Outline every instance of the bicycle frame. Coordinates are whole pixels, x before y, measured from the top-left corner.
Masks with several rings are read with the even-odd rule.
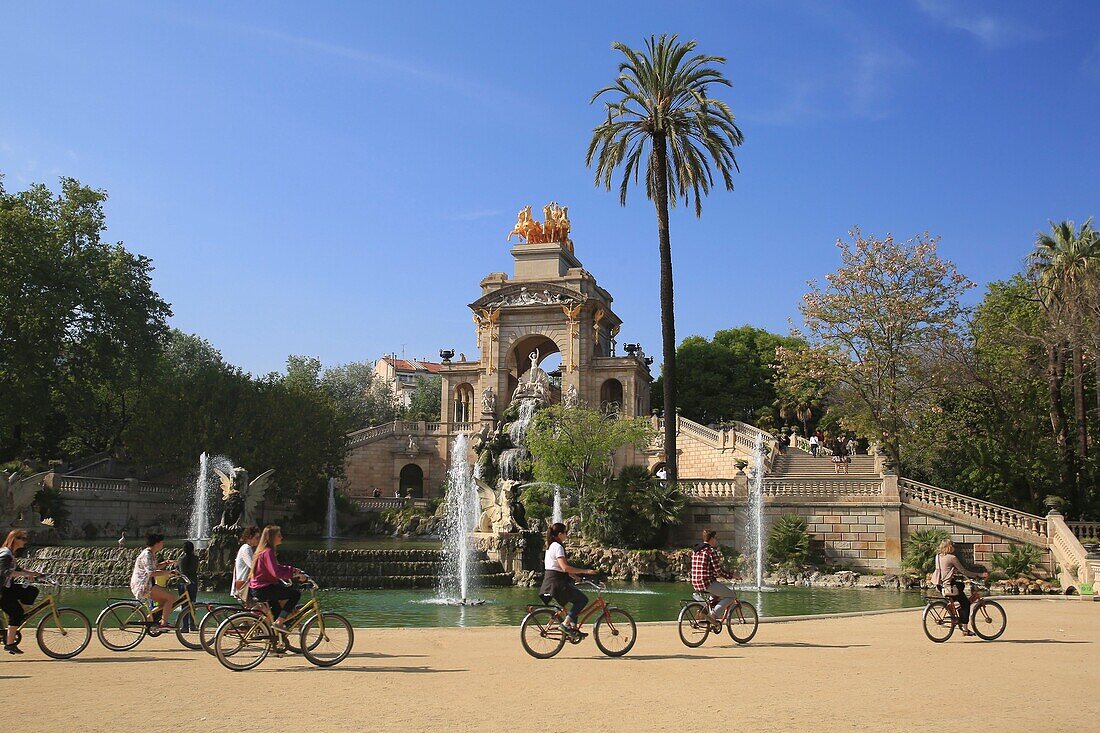
[[[602,591],[598,590],[596,599],[590,602],[577,616],[577,628],[579,629],[595,615],[599,615],[604,616],[609,624],[614,625],[607,613],[608,606],[602,595]],[[567,614],[565,607],[555,603],[554,605],[546,605],[545,608],[557,608],[558,610],[553,618],[560,622]],[[536,606],[531,606],[528,610],[533,610]]]

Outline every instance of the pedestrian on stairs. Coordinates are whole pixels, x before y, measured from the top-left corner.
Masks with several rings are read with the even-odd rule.
[[[820,444],[819,432],[811,436],[809,440],[810,451],[812,456],[815,457],[817,456],[817,452]]]

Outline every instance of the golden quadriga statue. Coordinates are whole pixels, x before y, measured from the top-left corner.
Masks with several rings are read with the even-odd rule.
[[[543,207],[544,222],[540,222],[533,219],[531,205],[526,206],[519,212],[516,225],[507,237],[508,241],[514,236],[518,236],[528,243],[541,243],[560,242],[571,252],[573,252],[573,244],[569,236],[571,225],[568,216],[568,207],[561,207],[555,202],[551,202]]]

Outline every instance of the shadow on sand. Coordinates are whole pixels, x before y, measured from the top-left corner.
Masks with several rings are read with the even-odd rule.
[[[395,666],[380,666],[376,667],[366,666],[336,666],[327,668],[315,667],[311,665],[264,671],[279,673],[288,672],[307,672],[311,671],[340,672],[404,673],[421,674],[468,672],[468,669],[437,669],[426,666],[403,667]]]

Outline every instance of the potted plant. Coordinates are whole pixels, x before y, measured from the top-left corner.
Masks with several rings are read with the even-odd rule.
[[[735,461],[735,465],[739,473],[743,473],[745,468],[748,466],[748,462],[743,459],[738,459]]]
[[[1085,550],[1091,555],[1100,553],[1100,539],[1093,536],[1082,538],[1081,542]]]
[[[1049,513],[1061,514],[1061,509],[1065,502],[1062,497],[1055,495],[1049,495],[1044,498],[1043,503]]]

